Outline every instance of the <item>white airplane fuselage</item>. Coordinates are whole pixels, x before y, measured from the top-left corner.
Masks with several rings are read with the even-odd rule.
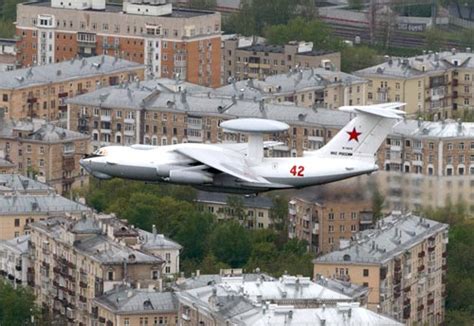
[[[226,174],[215,175],[206,179],[207,173],[200,169],[201,165],[193,160],[177,152],[179,148],[191,147],[197,149],[217,145],[201,144],[179,144],[162,147],[152,147],[145,149],[137,149],[132,147],[114,146],[105,147],[101,150],[104,155],[81,160],[81,165],[90,173],[97,178],[106,179],[114,177],[152,182],[164,182],[176,184],[188,184],[210,191],[222,191],[240,193],[249,193],[267,191],[275,189],[296,188],[322,184],[376,171],[378,166],[372,162],[344,157],[317,157],[313,156],[280,158],[265,158],[259,163],[248,167],[250,173],[264,178],[271,183],[257,185],[243,181]],[[169,173],[173,170],[177,172]]]

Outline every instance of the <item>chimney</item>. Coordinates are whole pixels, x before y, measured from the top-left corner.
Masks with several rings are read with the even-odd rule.
[[[153,224],[152,227],[152,232],[154,237],[156,237],[157,233],[157,229],[155,224]]]

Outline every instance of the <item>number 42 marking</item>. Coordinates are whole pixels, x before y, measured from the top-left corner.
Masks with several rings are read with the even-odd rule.
[[[304,166],[298,166],[294,165],[290,170],[290,173],[294,176],[303,177],[304,175]]]

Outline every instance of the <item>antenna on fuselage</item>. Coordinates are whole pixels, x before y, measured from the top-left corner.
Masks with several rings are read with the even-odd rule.
[[[246,119],[236,119],[223,122],[219,125],[224,129],[233,132],[243,133],[248,135],[248,140],[247,161],[249,165],[256,165],[262,162],[264,154],[263,137],[264,134],[280,132],[288,130],[289,126],[285,123],[274,120],[261,119],[255,118],[248,118]]]

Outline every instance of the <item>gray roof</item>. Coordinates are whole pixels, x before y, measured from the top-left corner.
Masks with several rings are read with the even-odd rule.
[[[31,236],[28,234],[29,235],[24,235],[8,240],[0,240],[0,246],[2,246],[8,248],[8,249],[20,254],[28,254],[29,246],[29,241]]]
[[[59,241],[70,241],[66,234],[69,232],[82,235],[79,239],[73,242],[75,250],[90,258],[103,264],[123,264],[125,260],[129,264],[160,264],[164,261],[162,259],[135,249],[125,246],[102,234],[102,230],[97,220],[89,220],[89,218],[83,218],[78,220],[64,217],[56,217],[41,221],[31,224],[31,228],[38,230]]]
[[[195,276],[176,282],[176,287],[180,290],[187,290],[194,289],[217,284],[222,283],[227,277],[222,275],[216,274],[201,274],[203,275]],[[251,281],[255,281],[259,279],[267,281],[274,280],[274,278],[266,274],[262,273],[246,273],[241,275],[241,279],[242,279],[246,282]]]
[[[257,80],[245,80],[234,82],[216,89],[213,93],[216,95],[244,97],[245,99],[262,98],[268,98],[287,94],[291,94],[308,90],[322,90],[329,85],[335,84],[348,85],[364,83],[364,79],[357,76],[338,71],[333,71],[320,68],[314,68],[312,69],[305,69],[285,74],[280,74],[268,76],[263,81]]]
[[[335,307],[328,307],[309,309],[294,309],[294,307],[286,306],[268,305],[265,309],[261,308],[250,311],[236,318],[237,325],[265,326],[269,325],[276,326],[299,325],[297,326],[322,326],[326,325],[351,326],[357,326],[361,325],[368,326],[400,326],[404,324],[384,315],[378,314],[368,309],[360,307],[358,303],[340,303]]]
[[[0,174],[0,182],[1,192],[9,192],[26,193],[39,192],[46,193],[54,190],[53,188],[45,184],[29,178],[25,176],[18,174]]]
[[[358,300],[362,296],[368,295],[369,289],[368,287],[341,280],[328,278],[320,276],[316,283],[329,289],[348,296],[354,300]]]
[[[88,139],[91,137],[71,130],[58,127],[41,119],[34,119],[32,120],[17,120],[19,121],[8,120],[2,121],[0,125],[0,137],[7,137],[5,138],[16,137],[13,131],[20,131],[25,132],[20,139],[49,143],[65,142],[83,139]]]
[[[245,196],[233,195],[241,198],[243,203],[244,207],[250,208],[254,208],[271,209],[273,205],[272,199],[267,197],[261,196]],[[197,195],[196,202],[223,204],[223,205],[227,204],[228,197],[231,195],[223,193],[198,191]]]
[[[60,196],[55,194],[45,195],[17,194],[10,195],[6,195],[0,196],[0,215],[23,214],[52,214],[72,212],[85,212],[91,210],[88,207]]]
[[[143,106],[151,111],[186,112],[190,115],[195,114],[199,116],[211,115],[213,116],[220,115],[225,118],[246,117],[275,119],[293,124],[306,124],[323,125],[328,127],[341,128],[350,120],[350,114],[342,111],[323,109],[312,110],[314,109],[293,106],[272,104],[262,104],[258,102],[245,100],[233,100],[229,98],[200,96],[187,95],[161,92],[163,93],[150,91],[140,86],[137,90],[136,85],[132,84],[127,87],[109,87],[75,97],[68,100],[70,104],[116,109],[124,109],[139,110]]]
[[[121,314],[152,313],[158,313],[177,312],[178,308],[178,301],[174,293],[170,292],[159,292],[143,289],[134,289],[126,287],[120,287],[110,291],[95,299],[96,302],[106,307],[115,313]]]
[[[7,168],[15,167],[15,163],[14,165],[13,163],[2,158],[0,158],[0,167]]]
[[[357,239],[347,248],[334,251],[313,260],[314,264],[323,263],[332,263],[341,262],[345,264],[359,263],[378,264],[382,264],[394,257],[399,255],[422,241],[435,234],[447,231],[448,225],[431,220],[422,218],[411,214],[399,216],[391,215],[379,221],[377,229],[363,231],[357,234]]]
[[[360,70],[354,73],[359,76],[368,78],[377,76],[381,78],[413,78],[425,75],[436,74],[450,69],[469,68],[474,68],[473,53],[454,53],[446,51],[438,53],[438,60],[436,54],[431,53],[408,58],[393,58],[381,64]]]
[[[0,89],[15,89],[60,82],[93,76],[107,74],[122,71],[134,70],[138,68],[144,68],[144,65],[130,61],[109,56],[103,55],[98,56],[61,62],[4,72],[2,72],[2,77],[0,80]]]
[[[183,248],[181,245],[164,236],[163,234],[154,234],[141,229],[137,229],[140,236],[142,240],[140,241],[142,249],[147,250],[151,250],[155,249],[166,250],[175,249],[179,250]]]
[[[474,135],[474,123],[470,122],[466,122],[462,123],[451,120],[432,122],[427,121],[405,120],[395,126],[391,135],[395,135],[418,138],[450,139],[451,138],[468,138],[473,141]]]

